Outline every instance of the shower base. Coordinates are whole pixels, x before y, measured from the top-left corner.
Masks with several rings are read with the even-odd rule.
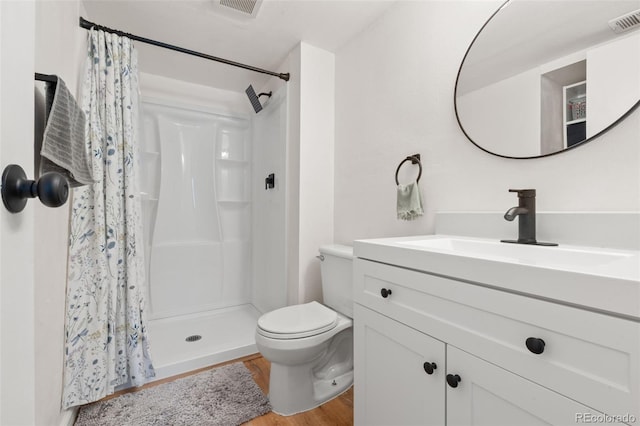
[[[151,354],[156,374],[154,381],[259,352],[255,344],[255,329],[260,313],[250,304],[237,306],[200,313],[149,321],[148,331],[150,342]],[[201,336],[200,339],[191,336]]]

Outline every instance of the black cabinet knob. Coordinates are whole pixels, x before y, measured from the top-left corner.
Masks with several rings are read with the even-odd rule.
[[[544,352],[545,344],[544,340],[539,338],[530,337],[526,339],[526,346],[530,352],[534,353],[535,354],[541,354]]]
[[[423,365],[423,367],[426,373],[430,375],[433,374],[437,367],[436,363],[425,362]]]
[[[461,382],[461,378],[459,375],[455,374],[456,375],[451,374],[447,374],[446,379],[447,383],[453,388],[455,388],[457,387],[459,382]]]
[[[385,298],[392,294],[392,290],[390,289],[388,289],[382,288],[380,292],[382,297]]]

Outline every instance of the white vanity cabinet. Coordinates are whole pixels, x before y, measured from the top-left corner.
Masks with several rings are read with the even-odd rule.
[[[483,285],[357,258],[354,261],[355,425],[532,425],[541,424],[564,425],[602,421],[604,415],[610,424],[622,423],[637,424],[640,416],[640,323],[520,294],[516,294]],[[437,367],[430,376],[422,367],[425,362],[435,363]],[[447,375],[452,376],[454,387],[448,384]]]
[[[354,355],[354,366],[358,384],[355,393],[355,423],[368,426],[403,425],[445,425],[445,344],[398,322],[356,304],[354,308],[354,315],[358,320],[354,322],[354,338],[357,343]]]
[[[460,377],[460,381],[455,389],[447,385],[446,424],[459,426],[480,425],[494,426],[555,425],[565,425],[587,423],[586,418],[595,419],[600,413],[522,377],[474,356],[450,345],[447,348],[447,368],[451,375]]]

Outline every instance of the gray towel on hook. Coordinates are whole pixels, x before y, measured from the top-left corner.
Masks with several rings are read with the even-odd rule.
[[[51,106],[44,133],[41,152],[40,175],[52,171],[62,174],[68,181],[71,188],[94,183],[90,154],[85,137],[85,116],[83,112],[61,78],[57,77],[57,84],[46,83],[46,103]]]
[[[421,193],[417,181],[406,185],[399,184],[397,187],[397,218],[403,220],[413,220],[423,215],[424,211],[423,209]]]

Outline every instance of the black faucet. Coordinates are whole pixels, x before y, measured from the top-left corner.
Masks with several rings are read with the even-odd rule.
[[[519,201],[518,206],[510,208],[503,216],[508,221],[512,221],[519,216],[518,236],[518,240],[502,240],[500,242],[511,243],[552,246],[557,246],[557,243],[550,243],[538,242],[536,239],[536,207],[535,205],[536,189],[509,189],[509,192],[517,192]]]

